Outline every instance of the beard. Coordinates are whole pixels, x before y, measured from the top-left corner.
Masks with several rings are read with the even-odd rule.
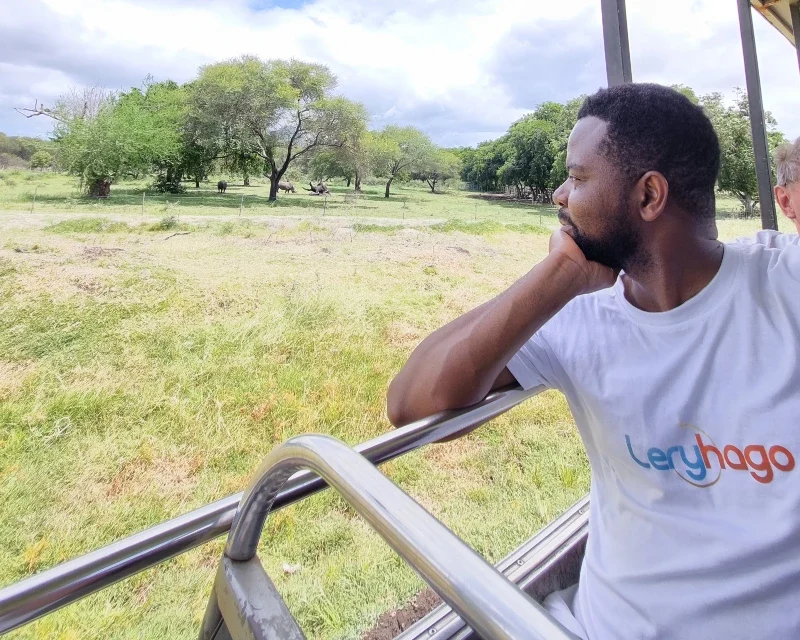
[[[639,233],[630,222],[625,210],[625,201],[621,198],[619,203],[611,210],[602,214],[608,222],[603,233],[596,235],[590,235],[583,232],[576,226],[567,212],[563,209],[559,211],[559,219],[570,228],[570,234],[588,261],[597,262],[611,268],[616,271],[630,269],[631,265],[638,262],[640,243]]]

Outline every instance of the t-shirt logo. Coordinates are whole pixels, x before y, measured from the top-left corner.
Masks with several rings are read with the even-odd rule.
[[[624,435],[628,452],[635,463],[646,469],[667,472],[672,471],[688,483],[698,487],[710,487],[719,481],[724,470],[743,471],[748,472],[758,483],[767,484],[775,479],[776,472],[791,472],[795,466],[795,458],[787,448],[781,445],[770,446],[750,444],[743,447],[730,444],[722,446],[716,445],[707,433],[688,423],[679,426],[694,432],[694,444],[669,446],[666,450],[656,447],[651,447],[647,449],[635,448],[629,435]]]

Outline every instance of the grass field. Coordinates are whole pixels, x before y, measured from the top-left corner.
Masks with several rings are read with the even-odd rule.
[[[240,189],[219,197],[208,188],[199,201],[172,196],[162,204],[154,197],[141,214],[141,183],[115,185],[113,198],[95,203],[76,196],[74,181],[62,176],[21,172],[5,174],[0,184],[0,586],[241,489],[259,461],[276,443],[303,432],[326,432],[354,444],[390,429],[384,410],[386,386],[417,342],[434,328],[500,291],[544,256],[555,220],[553,208],[485,201],[456,191],[435,196],[415,187],[400,187],[387,203],[376,186],[354,205],[339,188],[326,202],[304,195],[282,197],[275,206],[254,198],[239,217]],[[587,461],[564,400],[556,393],[545,393],[458,442],[433,446],[383,467],[395,481],[487,558],[495,561],[588,490]],[[400,605],[421,588],[421,581],[334,495],[327,492],[271,516],[258,553],[309,638],[357,638],[384,611]],[[11,635],[17,638],[188,638],[196,635],[222,546],[221,541],[197,549],[58,612]],[[724,219],[719,224],[724,238],[756,232],[756,220]],[[27,195],[37,192],[35,212]],[[282,565],[299,567],[288,575]]]

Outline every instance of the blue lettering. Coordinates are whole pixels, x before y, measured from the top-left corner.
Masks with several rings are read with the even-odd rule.
[[[695,450],[696,458],[695,462],[690,462],[687,458],[685,451],[683,447],[680,448],[680,454],[685,465],[691,469],[695,469],[696,472],[686,469],[686,474],[692,479],[696,481],[701,481],[706,478],[707,470],[699,448],[696,444],[691,447]]]
[[[654,447],[649,449],[647,453],[649,461],[656,470],[669,470],[671,465],[669,464],[668,459],[664,451]]]
[[[667,449],[666,454],[669,464],[670,470],[675,468],[673,457],[674,454],[679,452],[684,447],[680,446],[672,446]]]
[[[626,442],[629,453],[632,458],[636,463],[645,468],[650,468],[650,464],[640,461],[634,454],[629,436],[626,433],[625,438]]]

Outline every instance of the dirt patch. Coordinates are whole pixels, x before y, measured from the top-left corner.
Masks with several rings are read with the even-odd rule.
[[[109,248],[98,246],[86,246],[82,252],[82,257],[89,259],[97,259],[101,257],[111,256],[123,251],[125,250],[121,248],[109,247]]]
[[[384,613],[378,619],[374,627],[363,635],[361,640],[391,640],[422,618],[443,602],[436,593],[429,589],[425,589],[412,598],[407,605],[401,608]]]

